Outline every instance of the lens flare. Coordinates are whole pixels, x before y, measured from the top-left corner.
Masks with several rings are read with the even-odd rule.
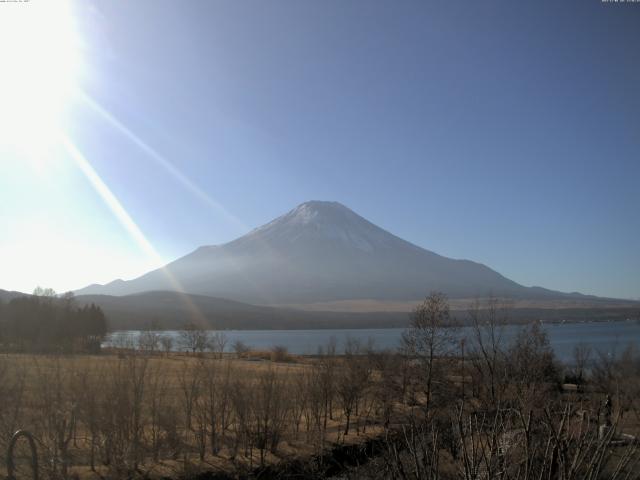
[[[247,226],[236,217],[229,212],[228,210],[199,187],[190,179],[186,176],[167,159],[141,139],[103,107],[83,91],[77,90],[77,95],[81,100],[110,124],[114,128],[126,137],[131,142],[170,174],[191,193],[215,211],[219,213],[231,223],[243,230],[248,230]]]
[[[82,172],[118,220],[139,246],[148,256],[160,264],[164,263],[162,259],[158,254],[137,225],[116,197],[84,156],[69,139],[64,134],[61,138],[62,143],[77,166]]]
[[[150,258],[157,262],[172,288],[180,294],[181,299],[190,312],[193,320],[203,325],[207,325],[206,319],[198,308],[184,291],[183,287],[165,266],[165,262],[159,255],[121,203],[84,156],[67,136],[61,134],[61,141],[73,160],[118,220],[139,246]]]

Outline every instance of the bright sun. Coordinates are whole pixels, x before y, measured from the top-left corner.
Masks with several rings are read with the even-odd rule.
[[[46,154],[57,138],[65,109],[78,77],[80,61],[78,42],[68,1],[34,0],[23,3],[2,3],[0,14],[0,60],[2,69],[0,75],[0,146],[10,149],[39,167],[45,166],[53,156]]]

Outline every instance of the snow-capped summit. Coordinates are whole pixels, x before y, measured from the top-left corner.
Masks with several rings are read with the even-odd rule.
[[[434,290],[442,291],[454,297],[484,296],[490,293],[516,297],[537,297],[561,293],[523,287],[485,266],[471,261],[446,258],[412,244],[378,227],[340,203],[321,201],[309,201],[298,206],[289,212],[235,240],[223,245],[202,247],[166,266],[130,281],[116,282],[102,286],[93,285],[76,293],[123,295],[154,290],[176,290],[178,284],[185,292],[261,304],[293,304],[352,299],[415,300]]]
[[[241,243],[258,240],[267,243],[276,242],[289,244],[315,242],[338,242],[346,246],[373,253],[378,248],[387,248],[395,241],[400,240],[373,224],[338,202],[316,201],[310,201],[304,203],[287,213],[269,223],[250,232],[247,236],[240,239]]]

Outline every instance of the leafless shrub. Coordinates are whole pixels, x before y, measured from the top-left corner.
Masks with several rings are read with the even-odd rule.
[[[232,345],[232,348],[238,358],[244,358],[248,354],[251,349],[249,346],[240,340],[236,340]]]
[[[286,347],[281,345],[277,345],[271,348],[271,361],[276,362],[287,362],[291,361],[291,358]]]

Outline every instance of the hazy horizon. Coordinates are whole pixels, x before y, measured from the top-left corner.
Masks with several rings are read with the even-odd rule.
[[[0,52],[5,68],[0,98],[0,289],[30,292],[37,284],[63,291],[142,274],[205,245],[224,244],[310,200],[336,200],[392,234],[441,255],[478,261],[522,285],[619,298],[640,299],[640,223],[635,212],[639,204],[640,93],[639,12],[637,5],[596,2],[477,3],[413,2],[217,2],[213,3],[33,1],[0,4]]]

